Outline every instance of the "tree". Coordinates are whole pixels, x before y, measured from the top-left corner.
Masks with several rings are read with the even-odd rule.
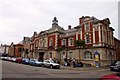
[[[75,43],[77,49],[79,49],[79,62],[81,59],[80,55],[81,57],[80,52],[80,48],[84,48],[85,46],[85,41],[83,40],[78,41],[80,40],[76,40]]]
[[[58,47],[56,50],[60,55],[60,63],[61,61],[61,53],[60,52],[64,49],[62,47]]]

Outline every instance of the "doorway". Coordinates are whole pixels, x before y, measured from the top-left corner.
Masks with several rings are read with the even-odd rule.
[[[38,60],[43,61],[44,60],[43,56],[44,58],[44,52],[39,52],[39,56]]]

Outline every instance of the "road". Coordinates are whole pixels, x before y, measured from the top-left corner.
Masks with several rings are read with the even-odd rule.
[[[115,73],[108,70],[90,71],[80,71],[72,70],[56,69],[51,69],[39,67],[37,67],[21,64],[15,63],[6,61],[2,61],[2,78],[98,78],[103,75],[108,74]]]

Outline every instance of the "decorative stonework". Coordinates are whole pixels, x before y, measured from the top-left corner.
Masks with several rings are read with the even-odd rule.
[[[63,28],[58,25],[58,21],[56,17],[52,20],[52,26],[50,29],[43,31],[39,32],[41,33],[34,32],[33,36],[30,39],[29,45],[30,47],[30,56],[33,58],[38,58],[41,56],[45,59],[50,58],[51,55],[53,59],[54,58],[55,58],[59,60],[63,60],[63,53],[65,53],[65,57],[67,57],[67,59],[71,58],[75,58],[78,60],[79,60],[79,56],[77,55],[81,55],[80,56],[81,61],[85,63],[89,63],[95,66],[95,62],[94,53],[97,52],[100,54],[100,60],[97,62],[99,62],[101,66],[105,66],[105,61],[107,66],[108,65],[110,64],[110,59],[109,61],[108,56],[110,52],[116,55],[115,50],[115,46],[113,34],[114,29],[110,27],[109,28],[110,22],[110,21],[108,18],[101,20],[98,19],[92,16],[93,17],[87,16],[81,16],[83,17],[79,18],[79,26],[75,26],[73,29],[69,24],[68,29],[69,30],[64,30]],[[87,43],[85,46],[87,47],[83,47],[79,49],[76,48],[75,43],[76,40],[87,40],[86,35],[89,35],[89,39],[90,43]],[[86,51],[90,52],[92,55],[92,59],[85,59],[85,54]],[[60,47],[64,48],[62,50],[59,54],[56,50]],[[65,39],[66,41],[66,45],[63,46],[62,44],[62,40]],[[70,39],[73,39],[73,45],[70,45]],[[50,48],[50,40],[51,38],[53,42],[51,43],[53,44]],[[113,54],[113,58],[111,59],[115,60],[116,58]],[[86,54],[88,56],[91,54],[87,53]],[[41,54],[39,53],[40,51],[41,53]],[[80,51],[80,54],[79,52]],[[43,54],[45,55],[42,55]]]

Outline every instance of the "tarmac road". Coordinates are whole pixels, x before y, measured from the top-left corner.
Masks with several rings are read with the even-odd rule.
[[[108,69],[104,69],[98,70],[99,69],[95,70],[90,70],[91,68],[86,71],[82,70],[69,69],[69,70],[65,68],[61,67],[61,69],[51,69],[39,67],[36,67],[22,64],[14,63],[15,62],[2,61],[2,78],[98,78],[103,75],[108,74],[114,73],[116,72],[112,72]],[[82,69],[84,69],[83,67]]]

